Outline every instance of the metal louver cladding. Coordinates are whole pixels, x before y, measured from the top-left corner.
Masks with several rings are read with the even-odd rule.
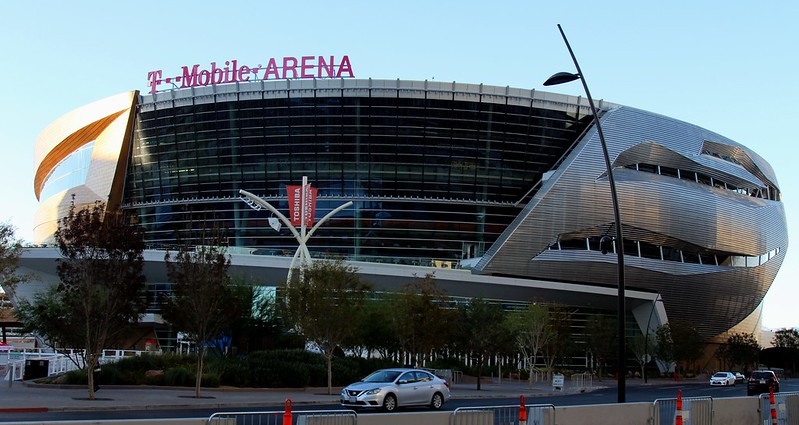
[[[787,251],[787,223],[774,172],[762,158],[744,146],[702,128],[660,115],[627,107],[617,107],[606,112],[601,118],[615,175],[625,242],[626,288],[660,292],[671,320],[690,320],[705,337],[712,337],[728,330],[743,320],[760,305],[778,271]],[[591,248],[591,238],[614,233],[612,206],[599,140],[594,129],[590,129],[575,149],[526,206],[523,211],[475,267],[478,273],[515,276],[566,282],[578,282],[603,286],[615,286],[617,271],[615,257]],[[570,239],[578,245],[585,239],[586,249],[562,249]]]

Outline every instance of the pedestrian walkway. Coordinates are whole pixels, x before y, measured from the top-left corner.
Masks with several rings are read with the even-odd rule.
[[[180,387],[104,386],[96,394],[96,400],[89,400],[87,387],[50,385],[16,382],[9,386],[5,382],[0,390],[0,412],[107,410],[188,408],[192,407],[223,408],[271,407],[282,408],[286,399],[291,399],[294,406],[321,404],[338,404],[340,387],[334,387],[331,395],[327,393],[327,388],[279,389],[202,388],[201,398],[196,398],[194,388]],[[499,383],[483,383],[480,390],[476,390],[476,383],[452,385],[451,391],[453,399],[466,398],[514,398],[524,394],[527,398],[545,395],[573,393],[592,389],[572,387],[567,384],[562,391],[556,391],[549,383],[539,382],[531,385],[524,381],[506,381]]]

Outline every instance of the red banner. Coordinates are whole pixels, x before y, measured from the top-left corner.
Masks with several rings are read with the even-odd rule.
[[[292,225],[297,227],[302,225],[301,217],[303,209],[302,194],[302,185],[286,185],[289,204],[290,220]],[[316,198],[317,198],[317,188],[312,188],[310,184],[307,184],[305,198],[305,227],[312,227],[314,223]]]

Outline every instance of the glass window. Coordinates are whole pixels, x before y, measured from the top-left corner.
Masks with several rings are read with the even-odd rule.
[[[683,261],[686,263],[691,263],[698,264],[700,263],[699,256],[697,253],[693,252],[684,251],[682,252],[683,256]]]
[[[630,240],[628,239],[624,239],[624,255],[638,257],[640,256],[639,249],[637,241]]]
[[[588,248],[586,239],[569,239],[565,240],[561,240],[560,243],[561,249],[566,250],[587,250]]]
[[[681,262],[682,258],[680,250],[666,246],[662,246],[663,259],[667,261],[672,261]]]
[[[679,170],[679,174],[681,179],[692,181],[696,182],[696,173],[692,171],[683,170]]]
[[[678,177],[678,170],[675,168],[663,166],[660,166],[660,174],[665,176],[674,177]]]
[[[710,177],[706,175],[701,173],[696,173],[697,182],[707,185],[711,185],[711,179]]]
[[[81,185],[85,183],[91,161],[91,155],[94,145],[94,141],[84,145],[63,159],[50,173],[45,180],[40,196],[40,200],[44,200],[58,193]]]
[[[711,254],[700,254],[700,260],[702,264],[711,265],[716,265],[716,259],[715,255]]]
[[[641,257],[645,258],[661,260],[661,256],[660,247],[646,242],[639,242],[641,253]]]
[[[638,167],[639,171],[647,172],[652,173],[657,173],[658,171],[656,166],[651,164],[638,164]]]

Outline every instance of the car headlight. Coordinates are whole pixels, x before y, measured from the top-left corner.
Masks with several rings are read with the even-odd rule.
[[[364,392],[364,395],[374,395],[380,393],[382,390],[382,388],[374,388]]]

